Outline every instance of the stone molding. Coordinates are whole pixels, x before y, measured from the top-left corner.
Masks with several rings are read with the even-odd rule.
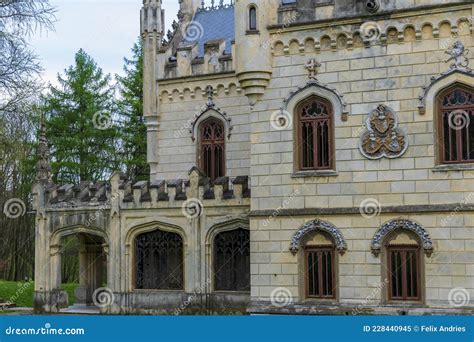
[[[311,232],[320,231],[328,233],[332,238],[335,245],[336,249],[341,255],[344,254],[347,249],[347,244],[342,234],[338,228],[332,224],[328,222],[317,219],[306,223],[295,233],[291,239],[290,250],[293,255],[297,255],[296,254],[301,246],[302,239],[307,234]]]
[[[374,256],[378,256],[381,252],[382,244],[384,240],[389,234],[398,229],[407,230],[414,232],[418,237],[422,243],[422,247],[426,255],[429,256],[433,253],[433,244],[429,235],[424,228],[420,225],[410,220],[404,219],[394,219],[382,225],[380,229],[377,231],[372,240],[371,246],[371,250]]]

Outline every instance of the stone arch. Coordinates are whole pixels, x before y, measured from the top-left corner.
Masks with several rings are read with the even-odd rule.
[[[250,229],[249,225],[249,221],[244,219],[237,218],[235,219],[229,220],[215,224],[208,230],[206,234],[205,241],[206,246],[212,246],[212,244],[216,235],[223,232],[230,231],[236,229],[241,228],[249,230]]]
[[[309,233],[319,231],[324,232],[330,235],[333,240],[335,248],[341,255],[345,253],[347,249],[347,244],[342,234],[338,228],[332,224],[323,220],[315,219],[315,220],[308,222],[298,229],[291,239],[290,250],[293,255],[296,255],[301,246],[302,241],[305,236]]]
[[[186,234],[183,228],[177,225],[172,224],[160,221],[152,221],[137,225],[129,229],[126,235],[125,240],[125,244],[128,250],[132,246],[135,239],[138,235],[149,232],[159,229],[167,232],[171,232],[180,235],[183,240],[184,247],[186,247],[188,243],[188,239]]]
[[[304,86],[299,88],[295,91],[291,92],[289,96],[283,101],[283,104],[280,109],[292,113],[298,104],[302,101],[311,96],[316,96],[327,100],[332,103],[334,114],[334,121],[336,125],[341,124],[341,121],[346,121],[348,113],[346,108],[347,106],[343,98],[343,95],[339,94],[336,89],[331,87],[316,80],[311,80]]]
[[[233,128],[231,122],[231,118],[227,116],[227,113],[222,111],[216,107],[212,107],[208,106],[205,110],[195,117],[191,124],[190,132],[192,136],[191,137],[194,142],[199,135],[198,129],[201,123],[210,118],[213,117],[223,122],[226,133],[227,139],[230,139]]]
[[[374,255],[377,256],[380,254],[383,242],[391,233],[397,230],[407,230],[413,232],[419,239],[422,247],[426,255],[429,256],[433,253],[433,244],[431,239],[427,231],[419,224],[413,221],[406,219],[395,219],[390,221],[383,224],[373,237],[371,245],[371,250]]]
[[[136,237],[144,233],[148,233],[157,230],[178,234],[182,238],[183,248],[183,273],[185,276],[187,266],[191,260],[192,256],[187,252],[188,246],[188,237],[184,229],[180,226],[160,221],[156,220],[136,225],[129,229],[125,237],[125,267],[127,275],[127,281],[126,283],[127,291],[133,291],[135,288],[135,241]],[[190,286],[186,281],[186,277],[183,285],[185,290],[189,290]]]
[[[216,284],[214,274],[214,241],[217,235],[221,233],[232,231],[238,229],[244,229],[250,231],[249,221],[245,219],[239,218],[233,218],[235,219],[228,220],[221,222],[217,223],[210,227],[206,234],[205,239],[205,262],[206,282],[209,293],[214,289]],[[249,270],[248,270],[250,275],[250,268]]]
[[[419,97],[420,101],[420,105],[418,107],[420,115],[425,115],[429,118],[433,119],[435,114],[436,99],[440,92],[457,83],[471,87],[474,82],[474,74],[471,69],[459,68],[453,68],[436,77],[432,77],[430,84],[424,87],[422,93]]]
[[[60,228],[54,231],[50,239],[50,247],[52,248],[60,245],[62,238],[71,235],[83,233],[84,234],[88,234],[98,236],[104,239],[106,245],[110,244],[109,243],[109,239],[107,234],[104,229],[96,227],[91,226],[75,225],[76,226],[64,227]]]

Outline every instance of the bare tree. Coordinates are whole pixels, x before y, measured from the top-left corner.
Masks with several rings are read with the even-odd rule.
[[[42,70],[35,54],[31,50],[28,44],[28,40],[34,32],[53,29],[54,17],[55,9],[45,0],[0,0],[0,111],[4,115],[9,112],[18,112],[21,104],[39,92],[41,85],[37,78]]]

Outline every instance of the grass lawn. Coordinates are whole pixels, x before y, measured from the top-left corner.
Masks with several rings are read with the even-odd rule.
[[[17,307],[33,307],[33,301],[34,283],[24,282],[19,282],[0,280],[0,296],[1,302],[5,302],[10,301],[16,304]],[[69,300],[69,305],[74,304],[74,290],[79,285],[75,284],[63,284],[62,287],[63,290],[67,291]]]

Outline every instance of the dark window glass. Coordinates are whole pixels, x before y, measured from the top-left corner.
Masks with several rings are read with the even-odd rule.
[[[249,10],[249,30],[256,30],[257,28],[257,11],[255,7],[251,7]]]
[[[332,158],[332,146],[331,142],[332,136],[331,108],[330,103],[314,98],[299,106],[298,110],[299,120],[299,137],[298,144],[300,163],[300,170],[307,170],[330,169],[333,167],[331,162]]]
[[[420,300],[419,275],[420,269],[419,248],[415,247],[400,247],[392,246],[388,248],[388,262],[390,289],[389,295],[390,299],[397,300]]]
[[[202,123],[200,127],[200,162],[198,163],[206,175],[212,180],[225,176],[225,131],[223,123],[219,120],[212,118]]]
[[[325,247],[317,248],[310,248],[306,249],[306,272],[307,296],[315,298],[335,298],[334,266],[334,249]]]
[[[214,244],[214,264],[215,286],[215,290],[222,291],[250,291],[250,244],[249,231],[245,229],[239,229],[221,233],[215,237]]]
[[[142,234],[137,237],[135,245],[136,249],[135,255],[136,267],[136,289],[143,289],[183,290],[183,242],[181,236],[174,233],[157,230],[152,232]]]

